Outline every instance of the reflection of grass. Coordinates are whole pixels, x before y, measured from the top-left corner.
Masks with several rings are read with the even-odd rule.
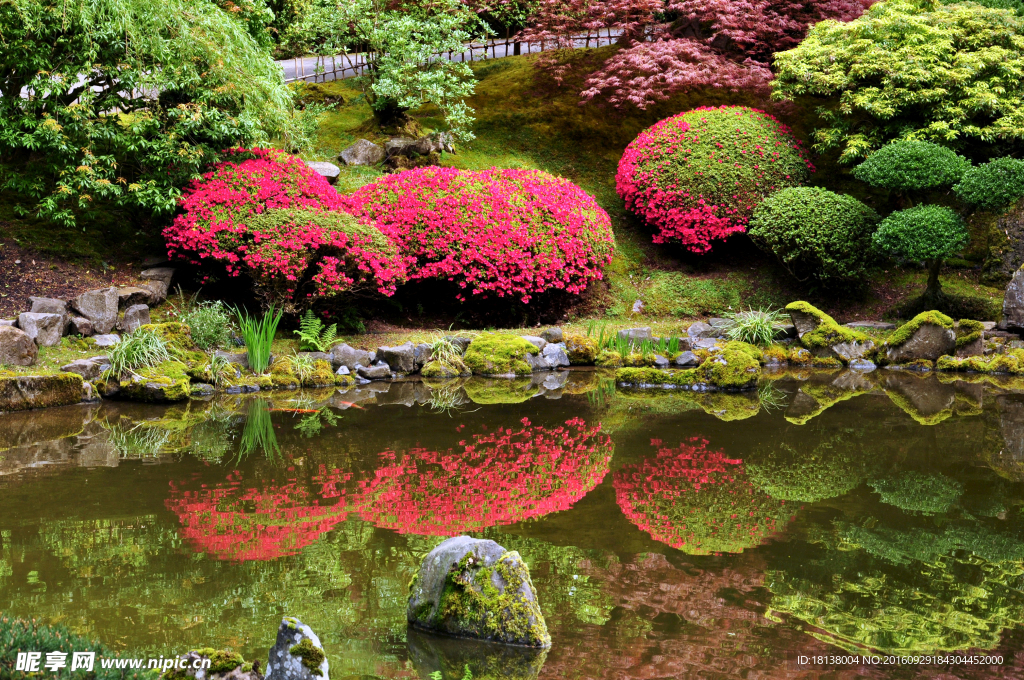
[[[293,427],[308,439],[320,434],[325,423],[331,427],[336,426],[340,418],[337,414],[333,413],[327,405],[313,413],[307,414]]]
[[[144,423],[140,423],[127,427],[119,421],[113,424],[105,422],[101,425],[107,430],[108,439],[121,460],[157,458],[170,438],[171,431],[163,428],[149,427]]]
[[[281,451],[274,431],[270,413],[269,403],[261,399],[253,399],[250,404],[241,437],[239,452],[239,460],[246,458],[254,453],[261,452],[268,458],[275,458]]]

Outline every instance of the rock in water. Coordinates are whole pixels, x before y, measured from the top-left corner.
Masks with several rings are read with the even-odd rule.
[[[1024,267],[1020,267],[1014,275],[1005,292],[1003,308],[1003,318],[1005,326],[1015,329],[1024,329]]]
[[[446,540],[431,551],[423,561],[410,586],[407,616],[410,626],[430,632],[549,649],[551,640],[527,566],[516,551],[508,551],[493,541],[460,536]]]
[[[329,680],[328,671],[328,662],[319,639],[310,627],[293,617],[286,617],[281,621],[275,645],[269,652],[266,680]]]

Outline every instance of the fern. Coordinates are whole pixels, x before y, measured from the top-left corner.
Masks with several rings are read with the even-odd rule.
[[[293,332],[300,336],[300,351],[311,351],[326,352],[337,338],[337,323],[326,328],[322,322],[311,310],[307,310],[305,314],[300,318],[300,329]]]

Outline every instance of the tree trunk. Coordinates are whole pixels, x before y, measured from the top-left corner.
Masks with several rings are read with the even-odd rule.
[[[939,278],[939,275],[943,261],[940,257],[927,262],[929,275],[926,289],[921,299],[924,304],[926,310],[934,309],[938,309],[945,298]]]

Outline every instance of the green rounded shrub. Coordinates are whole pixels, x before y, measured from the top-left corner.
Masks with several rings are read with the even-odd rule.
[[[839,194],[817,187],[794,187],[781,190],[765,199],[754,211],[749,230],[750,237],[765,251],[774,255],[798,280],[816,279],[820,281],[850,281],[862,278],[871,260],[871,239],[880,218],[875,211],[852,196]]]
[[[1024,161],[1008,157],[1003,157],[967,170],[958,184],[953,187],[956,194],[963,201],[981,210],[1001,211],[1024,196]]]
[[[876,247],[893,257],[906,260],[928,260],[941,259],[964,248],[969,241],[969,233],[963,219],[949,208],[936,205],[921,205],[892,213],[880,223],[872,241]]]
[[[890,143],[872,154],[853,171],[854,177],[873,186],[901,192],[926,190],[949,186],[958,182],[971,165],[969,161],[947,148],[931,142],[901,140]]]

